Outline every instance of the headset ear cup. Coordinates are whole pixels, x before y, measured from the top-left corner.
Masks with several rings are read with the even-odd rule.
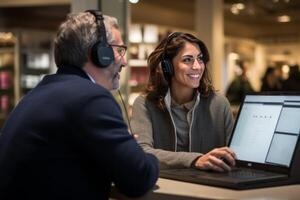
[[[104,68],[109,66],[114,60],[114,53],[112,47],[108,46],[104,46],[101,42],[97,42],[92,48],[92,60],[95,65],[101,68]]]
[[[103,68],[107,67],[112,63],[114,62],[114,53],[111,47],[100,46],[99,48],[98,46],[98,59],[100,64],[99,66]]]
[[[161,63],[163,73],[166,80],[169,81],[173,75],[173,68],[172,64],[169,59],[163,59]]]

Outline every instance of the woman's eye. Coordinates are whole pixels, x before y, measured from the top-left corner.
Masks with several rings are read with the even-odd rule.
[[[197,59],[198,63],[204,63],[203,58],[202,57],[198,57]]]
[[[183,61],[185,63],[189,63],[193,62],[193,58],[184,58]]]

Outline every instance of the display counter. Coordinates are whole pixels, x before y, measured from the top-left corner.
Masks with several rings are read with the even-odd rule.
[[[269,199],[267,200],[277,199],[275,200],[281,199],[298,200],[300,196],[300,185],[290,185],[274,187],[262,188],[258,189],[240,190],[235,190],[222,188],[190,183],[160,178],[157,182],[155,188],[144,196],[139,198],[128,198],[121,194],[113,187],[112,196],[113,199],[127,200],[131,199],[138,200],[186,200],[209,199],[257,199],[262,200]]]

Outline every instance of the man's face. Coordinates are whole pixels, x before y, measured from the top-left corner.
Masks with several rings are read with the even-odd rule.
[[[114,90],[119,89],[119,85],[120,73],[123,67],[124,67],[127,65],[126,56],[124,55],[122,55],[122,47],[119,47],[125,44],[124,43],[122,39],[120,31],[117,29],[113,28],[112,31],[112,32],[114,36],[114,42],[109,45],[113,45],[112,46],[114,53],[114,61],[111,65],[104,69],[104,74],[106,81],[107,84],[106,85],[108,90]],[[118,46],[113,46],[116,45]]]

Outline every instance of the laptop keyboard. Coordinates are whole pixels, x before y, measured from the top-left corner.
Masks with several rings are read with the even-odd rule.
[[[177,170],[176,174],[179,176],[188,176],[197,178],[198,177],[216,177],[220,178],[225,177],[230,177],[234,179],[250,179],[260,177],[266,177],[275,173],[265,171],[252,169],[242,168],[236,168],[231,171],[227,173],[213,172],[208,172],[199,170],[191,169],[177,169],[176,172]],[[165,171],[164,174],[167,174]]]
[[[226,187],[231,188],[251,188],[253,183],[253,187],[258,186],[258,183],[264,183],[273,181],[278,180],[283,180],[288,178],[288,176],[284,174],[279,174],[277,173],[260,170],[244,168],[236,168],[230,172],[224,173],[209,171],[205,171],[189,168],[184,169],[176,169],[160,170],[160,177],[165,178],[182,181],[194,183],[206,184],[209,185]]]
[[[267,172],[259,170],[249,169],[241,168],[237,168],[232,171],[228,172],[228,175],[233,178],[238,178],[247,179],[257,177],[264,177],[268,176],[268,173],[270,172]]]

